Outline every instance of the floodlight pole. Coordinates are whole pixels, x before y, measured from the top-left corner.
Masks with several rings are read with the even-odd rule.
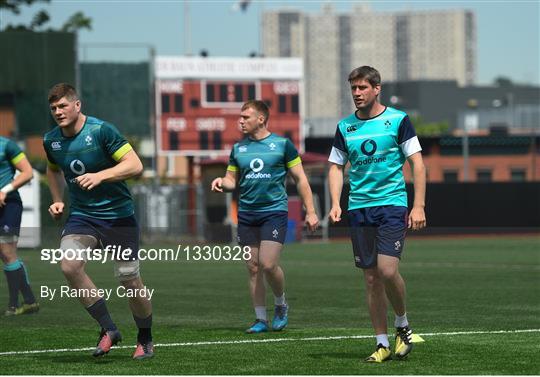
[[[477,102],[473,99],[469,99],[467,106],[471,110],[466,113],[463,124],[462,145],[463,171],[463,182],[469,182],[469,133],[469,128],[474,129],[478,128],[478,121]]]
[[[322,215],[322,219],[321,223],[322,227],[322,238],[325,243],[329,240],[329,228],[330,224],[328,216],[324,216],[329,213],[331,209],[331,197],[328,184],[324,184],[324,209],[325,213]],[[325,168],[324,181],[328,183],[328,178],[329,170]]]
[[[463,182],[468,182],[469,180],[469,173],[468,175],[469,167],[469,140],[467,127],[465,124],[464,126],[462,138],[462,146],[463,168]]]
[[[153,148],[152,169],[154,173],[153,176],[153,182],[155,187],[159,187],[160,183],[160,178],[158,172],[158,160],[159,156],[158,151],[157,131],[156,110],[156,87],[155,66],[156,50],[152,45],[150,48],[149,79],[150,77],[149,88],[149,122],[151,129],[151,137],[153,141]]]

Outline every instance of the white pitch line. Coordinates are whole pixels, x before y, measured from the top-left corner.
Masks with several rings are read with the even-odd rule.
[[[155,347],[178,347],[193,346],[216,345],[241,344],[273,343],[282,342],[309,341],[343,340],[346,339],[364,339],[373,338],[373,335],[356,335],[354,336],[327,336],[300,338],[281,338],[261,339],[239,340],[208,341],[196,342],[169,343],[155,344]],[[422,333],[417,335],[424,336],[454,336],[465,335],[488,334],[530,333],[535,332],[540,332],[540,329],[524,329],[520,330],[505,330],[483,331],[465,331],[453,332],[431,333]],[[18,351],[0,352],[0,356],[32,354],[53,353],[71,352],[90,351],[95,349],[95,347],[83,347],[81,348],[74,348],[52,349],[38,350]],[[133,349],[135,345],[130,346],[115,346],[114,349]]]

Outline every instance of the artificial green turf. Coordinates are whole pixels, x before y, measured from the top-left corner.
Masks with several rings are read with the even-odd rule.
[[[509,334],[438,335],[425,337],[426,342],[418,345],[406,361],[392,361],[376,366],[360,361],[374,350],[374,339],[299,340],[275,343],[229,344],[157,347],[155,359],[142,362],[130,360],[132,349],[116,349],[102,359],[94,360],[88,351],[23,355],[0,355],[0,374],[370,374],[539,374],[538,347],[540,332]],[[303,244],[287,245],[282,258],[287,281],[287,298],[291,307],[290,325],[284,332],[248,336],[241,333],[254,318],[247,290],[247,274],[242,262],[187,262],[184,258],[175,262],[145,262],[142,267],[143,278],[150,288],[154,288],[154,337],[156,343],[175,343],[229,340],[347,336],[372,334],[366,306],[362,275],[354,266],[349,242],[325,244]],[[534,329],[540,329],[540,239],[532,237],[485,238],[477,239],[408,239],[400,271],[407,282],[409,319],[416,333]],[[42,309],[38,315],[0,318],[0,352],[66,348],[92,347],[97,339],[97,326],[75,299],[57,297],[54,301],[40,300]],[[39,250],[23,250],[20,254],[29,268],[31,282],[38,296],[40,284],[56,288],[65,283],[59,268],[39,260]],[[124,336],[124,345],[135,344],[135,328],[125,300],[113,296],[107,305]],[[116,287],[111,264],[89,263],[88,270],[99,287]],[[7,302],[5,284],[1,279],[0,302]],[[268,304],[270,312],[272,301],[269,293]]]

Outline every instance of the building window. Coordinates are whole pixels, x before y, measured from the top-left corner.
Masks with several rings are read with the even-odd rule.
[[[281,113],[286,113],[286,108],[287,96],[283,95],[279,95],[278,98],[278,112]]]
[[[215,100],[215,87],[213,84],[207,83],[206,86],[206,98],[207,102],[214,102]]]
[[[241,104],[249,100],[254,100],[256,96],[256,89],[255,84],[244,82],[237,82],[231,83],[215,81],[213,82],[208,82],[205,84],[206,92],[206,103],[236,103]]]
[[[248,87],[248,100],[255,100],[256,95],[255,90],[255,85],[253,84],[249,84]]]
[[[477,172],[477,182],[491,182],[492,180],[492,170],[490,169],[485,168],[481,169],[478,169]]]
[[[220,101],[223,102],[228,102],[227,93],[228,93],[227,86],[226,84],[220,84],[219,87],[220,97]]]
[[[511,169],[511,181],[516,182],[522,182],[526,181],[526,169],[522,168],[515,168]]]
[[[208,131],[201,131],[199,132],[200,140],[200,149],[203,150],[207,150],[209,145],[209,136]]]
[[[174,111],[177,113],[183,113],[183,95],[181,94],[175,94],[174,99]]]
[[[458,171],[456,170],[444,170],[443,173],[443,181],[446,183],[457,183],[458,181]]]
[[[296,114],[299,113],[299,96],[297,95],[292,95],[291,98],[291,112]]]
[[[161,99],[162,114],[163,113],[169,113],[170,111],[170,96],[167,94],[162,94]]]
[[[243,86],[240,84],[235,84],[234,86],[234,90],[235,102],[243,102]]]
[[[168,133],[169,139],[169,149],[172,150],[179,150],[179,135],[177,132],[173,131],[169,131]]]
[[[195,98],[192,98],[190,102],[191,108],[198,108],[199,106],[199,100]]]
[[[214,150],[221,150],[222,148],[222,132],[220,131],[213,131],[213,144]]]

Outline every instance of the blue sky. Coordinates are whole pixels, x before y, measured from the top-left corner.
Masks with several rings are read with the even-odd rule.
[[[117,46],[113,48],[90,45],[94,43],[137,43],[154,45],[158,55],[183,55],[186,51],[184,40],[184,1],[171,1],[95,0],[91,1],[79,0],[52,0],[50,4],[41,4],[23,8],[22,14],[16,17],[7,12],[0,13],[0,24],[28,22],[39,9],[46,9],[51,16],[51,25],[60,26],[73,12],[82,11],[93,20],[93,30],[79,32],[82,60],[104,61],[139,60],[147,56],[147,49],[143,47]],[[427,9],[469,9],[475,12],[477,24],[477,83],[482,84],[491,83],[495,77],[503,75],[521,83],[540,84],[540,20],[540,1],[409,1],[380,0],[371,2],[361,1],[325,1],[334,5],[336,11],[348,12],[355,3],[369,3],[374,11],[418,10]],[[259,50],[259,15],[262,10],[287,7],[312,12],[318,12],[324,1],[254,1],[245,13],[234,11],[231,6],[236,2],[231,0],[213,1],[189,1],[192,52],[197,55],[202,48],[208,50],[211,56],[247,56],[250,52]]]

